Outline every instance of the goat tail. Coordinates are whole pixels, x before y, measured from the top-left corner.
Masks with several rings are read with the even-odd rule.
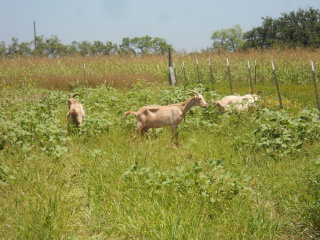
[[[133,111],[128,111],[123,114],[125,115],[135,115],[137,114]]]

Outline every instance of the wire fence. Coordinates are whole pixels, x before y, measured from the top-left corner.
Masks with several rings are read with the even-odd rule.
[[[274,60],[270,60],[268,67],[264,61],[260,63],[256,60],[252,61],[248,60],[242,64],[233,65],[227,57],[224,64],[220,61],[215,66],[209,57],[206,62],[200,62],[197,58],[193,63],[190,61],[180,61],[172,63],[171,74],[174,74],[175,85],[182,85],[186,84],[191,85],[200,83],[206,85],[217,92],[222,95],[228,95],[247,93],[255,93],[260,90],[270,96],[276,97],[280,109],[287,108],[291,105],[297,106],[303,104],[309,106],[316,106],[320,111],[320,107],[317,82],[319,76],[316,72],[314,61],[309,61],[309,66],[305,65],[296,68],[292,67],[288,68],[284,63],[280,63],[278,69]]]

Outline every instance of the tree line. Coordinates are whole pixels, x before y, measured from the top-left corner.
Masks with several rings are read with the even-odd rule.
[[[19,43],[17,38],[12,38],[10,45],[6,46],[5,42],[0,42],[0,58],[8,57],[12,58],[15,56],[30,57],[28,56],[51,57],[55,57],[79,55],[85,56],[98,55],[108,55],[112,54],[127,55],[139,55],[162,54],[167,53],[169,48],[172,48],[172,45],[168,44],[165,39],[157,37],[153,38],[147,35],[143,37],[127,38],[122,38],[122,43],[118,45],[108,40],[105,44],[101,41],[93,41],[95,42],[84,41],[80,42],[74,41],[69,45],[62,44],[61,40],[56,36],[46,39],[42,36],[38,36],[32,41]]]
[[[268,17],[262,18],[263,22],[261,26],[255,27],[251,30],[247,32],[243,32],[240,25],[236,25],[232,28],[219,30],[213,32],[211,38],[213,41],[213,45],[201,51],[210,51],[214,52],[225,51],[233,52],[242,49],[247,49],[254,48],[265,49],[275,47],[303,47],[320,48],[320,10],[311,7],[305,10],[301,9],[287,13],[282,13],[280,18],[275,19]],[[12,43],[6,47],[5,41],[0,42],[0,58],[7,57],[11,58],[15,56],[29,56],[52,57],[79,55],[85,56],[96,55],[108,55],[112,54],[125,55],[141,55],[166,54],[169,48],[173,49],[171,44],[168,44],[165,39],[157,37],[153,38],[147,35],[147,36],[131,38],[123,38],[122,43],[118,45],[109,41],[105,43],[98,41],[91,42],[87,41],[78,42],[74,41],[69,45],[62,44],[60,39],[56,36],[46,39],[42,36],[37,36],[33,41],[19,43],[17,38],[12,38]]]
[[[306,10],[300,9],[297,11],[292,11],[289,13],[282,13],[280,18],[275,19],[268,17],[262,18],[263,22],[261,26],[253,28],[253,29],[247,32],[243,32],[239,24],[231,28],[214,31],[211,37],[213,41],[213,46],[206,50],[213,51],[235,51],[237,50],[254,48],[265,49],[276,47],[301,47],[320,48],[320,10],[311,7]]]

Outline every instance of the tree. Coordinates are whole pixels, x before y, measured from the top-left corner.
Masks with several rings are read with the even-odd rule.
[[[87,41],[82,41],[82,42],[78,44],[79,53],[83,56],[87,56],[91,55],[92,51],[92,43],[91,43]]]
[[[4,58],[6,55],[7,50],[6,45],[4,41],[3,40],[0,44],[0,58]]]
[[[36,42],[36,46],[37,46],[35,50],[34,48],[33,55],[37,56],[42,57],[46,56],[46,44],[44,40],[44,37],[42,36],[37,36],[33,42],[33,45],[35,40]]]
[[[67,46],[66,54],[69,55],[75,55],[79,53],[78,44],[78,42],[74,41],[72,41],[71,45]]]
[[[165,55],[163,54],[168,53],[170,47],[171,49],[172,47],[172,45],[167,43],[165,39],[157,37],[155,38],[154,38],[152,42],[153,54],[160,54]]]
[[[227,29],[223,29],[213,32],[211,39],[214,41],[213,44],[213,50],[218,51],[224,50],[234,52],[243,44],[243,32],[241,27],[237,24],[232,28]]]
[[[8,50],[7,53],[10,58],[11,58],[18,53],[19,43],[18,44],[18,39],[16,38],[12,38],[11,41],[12,41],[11,45],[8,46]]]
[[[67,51],[67,46],[65,46],[62,44],[60,39],[56,36],[52,36],[50,39],[46,39],[45,42],[45,49],[44,51],[48,57],[56,57],[64,55],[66,55]]]
[[[312,8],[307,9],[309,10],[304,10],[300,9],[296,12],[293,11],[289,13],[281,13],[282,17],[277,19],[273,19],[269,17],[265,18],[262,18],[263,20],[262,26],[254,28],[250,31],[246,32],[244,35],[245,44],[244,45],[245,48],[269,48],[274,46],[293,47],[300,47],[298,46],[318,48],[320,47],[320,10],[316,10]]]
[[[162,54],[166,53],[171,45],[166,43],[165,39],[159,38],[155,38],[153,39],[149,36],[131,38],[123,38],[122,42],[119,46],[109,41],[105,43],[98,41],[91,42],[87,41],[78,42],[74,41],[69,45],[64,45],[58,37],[54,35],[50,38],[44,40],[44,36],[38,36],[31,42],[24,42],[19,44],[17,38],[12,38],[12,43],[6,48],[5,42],[0,42],[0,57],[8,57],[12,58],[15,56],[26,56],[49,57],[70,56],[80,54],[83,56],[116,54],[125,55],[137,55]],[[36,42],[36,49],[31,49],[31,45],[34,46],[34,42]]]
[[[147,55],[151,53],[152,49],[152,39],[149,35],[142,37],[136,37],[132,39],[131,38],[131,42],[132,46],[136,48],[141,55]]]
[[[107,55],[111,54],[112,53],[117,53],[118,49],[118,46],[110,41],[108,41],[105,46],[105,49],[104,54]]]
[[[105,44],[103,42],[99,41],[94,41],[94,42],[91,49],[91,53],[95,55],[97,54],[108,55],[111,53],[116,53],[118,49],[116,44],[113,44],[113,43],[109,41]]]
[[[25,42],[23,42],[19,44],[18,56],[19,55],[25,57],[31,56],[32,52],[31,48],[30,47],[31,43]]]
[[[134,45],[133,47],[130,39],[131,38],[124,38],[123,37],[122,42],[119,46],[118,54],[119,53],[121,55],[135,55],[136,53],[135,49],[134,51]]]

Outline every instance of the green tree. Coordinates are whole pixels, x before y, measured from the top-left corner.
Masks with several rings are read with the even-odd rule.
[[[156,54],[160,54],[165,55],[163,54],[168,53],[170,47],[171,49],[172,47],[172,45],[167,43],[165,39],[157,37],[155,37],[152,42],[153,53]]]
[[[31,56],[32,52],[32,51],[30,47],[31,43],[25,42],[23,42],[19,44],[19,48],[18,53],[20,56],[26,57]]]
[[[130,38],[124,38],[123,37],[122,42],[119,46],[118,54],[119,53],[121,55],[135,55],[136,53],[135,49],[134,48],[134,44],[133,46],[132,42]]]
[[[113,44],[113,43],[109,41],[105,44],[103,42],[99,41],[94,41],[94,42],[91,49],[92,54],[97,55],[95,54],[109,55],[111,53],[116,53],[118,48],[116,44]]]
[[[79,54],[78,43],[79,42],[73,41],[72,41],[71,45],[68,45],[66,50],[66,54],[70,56],[71,54],[71,56],[74,55]]]
[[[47,56],[46,53],[46,49],[47,47],[43,36],[37,36],[36,39],[32,42],[34,45],[34,41],[37,43],[36,44],[36,50],[35,48],[32,53],[35,57],[36,56],[42,57]]]
[[[232,28],[227,29],[223,29],[213,32],[211,38],[214,42],[213,43],[213,50],[215,51],[219,51],[224,50],[234,52],[243,44],[243,32],[241,27],[237,24]]]
[[[135,51],[143,55],[147,55],[151,53],[152,49],[152,37],[148,36],[140,37],[136,37],[132,39],[131,38],[131,43],[133,47],[137,49],[139,51]]]
[[[92,54],[92,43],[91,43],[87,41],[82,41],[82,42],[78,44],[79,53],[83,56],[88,56]]]
[[[6,45],[4,41],[3,40],[0,44],[0,58],[4,58],[6,56],[7,50]]]
[[[104,54],[107,55],[111,54],[112,53],[117,53],[118,49],[118,48],[117,44],[112,43],[111,41],[107,41],[105,45],[105,49]]]
[[[12,42],[8,47],[7,53],[10,58],[14,57],[14,54],[15,56],[18,52],[19,46],[18,39],[16,38],[12,38],[11,40]]]
[[[44,51],[48,57],[55,57],[62,56],[67,54],[67,49],[68,47],[62,44],[60,39],[56,36],[52,36],[51,38],[45,40],[45,49]]]
[[[281,13],[282,17],[277,19],[273,19],[269,17],[265,18],[262,18],[263,20],[262,26],[254,28],[244,34],[244,38],[245,42],[244,47],[247,48],[269,48],[274,46],[293,47],[300,47],[298,46],[318,48],[320,47],[320,10],[316,10],[312,8],[307,9],[309,10],[304,10],[300,9],[296,12],[293,11],[289,13]]]

